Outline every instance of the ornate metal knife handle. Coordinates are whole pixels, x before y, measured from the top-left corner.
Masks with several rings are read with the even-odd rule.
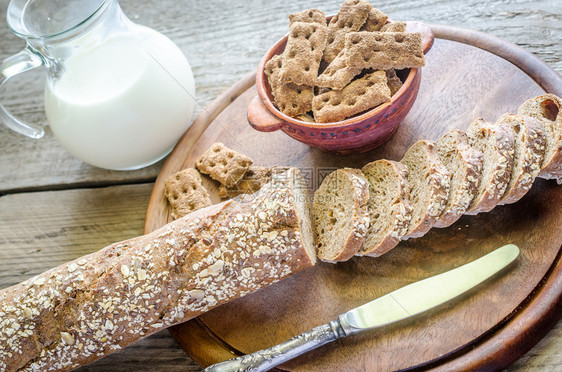
[[[215,364],[205,369],[204,372],[255,372],[266,371],[274,367],[309,351],[312,350],[346,335],[340,324],[338,319],[327,324],[319,326],[270,348]]]

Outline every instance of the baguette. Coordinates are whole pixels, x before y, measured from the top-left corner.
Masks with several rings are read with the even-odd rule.
[[[221,304],[252,292],[315,264],[314,246],[306,189],[298,171],[292,168],[265,185],[259,193],[243,198],[238,198],[194,212],[149,234],[111,245],[97,252],[60,266],[12,287],[0,291],[0,371],[66,371],[91,362],[169,326],[186,321]]]

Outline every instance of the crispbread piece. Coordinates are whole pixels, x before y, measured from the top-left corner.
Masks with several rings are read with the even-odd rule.
[[[347,260],[357,253],[360,248],[369,227],[369,217],[367,205],[369,197],[369,186],[368,182],[359,169],[342,168],[335,171],[328,175],[314,194],[313,209],[313,214],[315,222],[315,232],[317,240],[317,254],[320,259],[327,262],[335,262]]]
[[[437,143],[437,152],[441,161],[451,174],[450,185],[450,190],[447,204],[439,219],[434,225],[434,227],[442,228],[450,226],[460,218],[465,212],[476,195],[482,175],[483,154],[469,145],[467,134],[458,130],[452,130],[439,139]]]
[[[345,41],[345,34],[354,31],[358,31],[365,23],[372,9],[372,5],[368,1],[360,0],[346,0],[342,5],[337,15],[332,18],[328,24],[327,37],[327,44],[324,52],[323,59],[330,64],[337,56],[344,47]]]
[[[314,86],[325,46],[327,29],[326,22],[324,15],[321,11],[315,9],[303,12],[313,15],[307,18],[300,14],[294,15],[291,20],[290,31],[285,49],[282,56],[283,60],[282,66],[279,72],[279,77],[282,82],[287,83],[293,83],[299,85]],[[321,13],[321,21],[317,21]],[[306,21],[301,21],[304,17]]]
[[[215,143],[196,161],[196,166],[199,171],[208,175],[215,180],[228,187],[232,187],[242,178],[253,162],[249,157],[230,149],[221,143]]]
[[[308,86],[282,82],[280,78],[280,73],[283,63],[281,55],[276,55],[269,60],[265,66],[265,72],[268,78],[272,93],[274,97],[274,102],[277,108],[286,115],[293,117],[300,115],[312,110],[313,88]]]
[[[371,162],[362,168],[362,172],[370,183],[368,207],[370,220],[370,225],[362,246],[357,255],[363,255],[377,257],[387,252],[396,246],[407,232],[411,216],[412,210],[409,200],[409,192],[407,182],[407,167],[401,163],[384,159]]]
[[[386,84],[387,80],[385,71],[376,71],[352,82],[342,90],[338,91],[329,91],[321,94],[313,98],[313,111],[316,122],[336,122],[379,105],[390,100],[390,90]]]
[[[222,198],[232,198],[242,194],[252,194],[260,190],[266,183],[270,182],[274,175],[286,172],[288,168],[279,166],[273,167],[251,166],[239,182],[235,185],[229,188],[223,185],[219,186],[219,196]]]
[[[359,29],[362,31],[370,31],[368,32],[378,31],[384,26],[388,18],[388,16],[376,8],[372,8],[369,13],[364,25]]]
[[[425,65],[425,61],[421,41],[421,35],[418,33],[396,32],[368,32],[362,31],[348,33],[345,38],[345,45],[347,62],[347,66],[365,69],[371,68],[376,70],[381,69],[387,70],[392,68],[396,69],[413,68],[421,67]]]
[[[392,97],[403,85],[403,84],[396,74],[396,71],[393,69],[388,69],[390,70],[386,70],[387,82],[387,84],[390,90]]]
[[[518,111],[519,114],[532,117],[538,119],[542,122],[546,136],[546,149],[541,171],[538,176],[545,179],[556,179],[558,184],[562,184],[562,99],[552,94],[545,94],[523,102]]]
[[[504,114],[498,120],[498,122],[504,122],[510,125],[513,129],[515,142],[514,147],[515,150],[511,177],[504,194],[499,205],[514,203],[523,197],[531,187],[540,170],[544,158],[546,141],[542,123],[537,119],[526,116],[511,114]]]
[[[381,27],[380,31],[383,32],[405,32],[406,30],[406,23],[404,22],[390,22],[392,23],[387,23]]]
[[[187,168],[176,173],[168,177],[165,182],[164,193],[171,207],[171,214],[174,219],[182,217],[194,211],[212,205],[208,192],[203,185],[201,178],[196,169],[192,168]]]
[[[513,165],[514,145],[514,138],[513,131],[509,125],[502,122],[494,123],[490,123],[481,118],[474,120],[466,132],[468,136],[470,145],[483,153],[482,177],[477,194],[465,214],[474,215],[483,212],[487,212],[493,209],[499,202],[504,194],[510,179]]]
[[[297,13],[290,14],[288,18],[289,18],[290,24],[298,22],[313,23],[326,23],[326,18],[324,13],[318,9],[314,8],[315,9],[310,9]]]
[[[412,214],[409,226],[404,239],[421,237],[435,224],[441,215],[447,204],[450,187],[450,173],[440,160],[437,153],[435,143],[431,141],[420,140],[413,145],[406,153],[401,161],[408,169],[407,181],[410,191],[410,202],[412,206]]]
[[[345,50],[342,50],[338,56],[329,64],[322,74],[317,77],[316,86],[330,88],[334,90],[341,90],[352,81],[354,77],[361,73],[362,69],[361,68],[351,67],[347,66],[347,60],[345,54]]]

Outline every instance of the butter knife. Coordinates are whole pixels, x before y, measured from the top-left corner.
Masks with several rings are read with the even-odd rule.
[[[368,330],[384,326],[419,314],[442,304],[458,296],[486,280],[514,261],[519,256],[519,248],[510,243],[474,261],[449,271],[408,285],[340,315],[337,319],[303,333],[273,347],[218,363],[206,368],[203,372],[253,372],[266,371],[300,355],[340,338],[356,334]]]

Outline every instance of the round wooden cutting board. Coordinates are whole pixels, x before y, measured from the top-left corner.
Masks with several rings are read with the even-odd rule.
[[[447,229],[434,229],[422,238],[408,240],[380,258],[358,257],[337,265],[320,262],[314,267],[255,293],[221,306],[191,321],[172,328],[171,332],[188,354],[202,366],[271,346],[309,329],[334,319],[341,313],[408,284],[467,263],[507,243],[513,243],[521,247],[521,257],[509,270],[474,289],[468,294],[432,311],[399,323],[335,342],[282,365],[279,369],[290,371],[363,371],[437,368],[443,370],[483,368],[498,369],[508,365],[532,347],[560,317],[562,285],[561,245],[562,241],[562,188],[553,181],[537,180],[529,193],[516,204],[497,207],[491,213],[464,217]],[[327,173],[344,166],[359,168],[371,161],[383,158],[399,160],[410,146],[419,139],[435,140],[451,129],[465,130],[477,116],[494,122],[502,113],[515,112],[525,100],[547,92],[562,96],[562,78],[535,57],[513,45],[482,33],[442,26],[432,26],[436,37],[435,44],[427,56],[418,97],[411,111],[390,140],[381,147],[361,155],[339,156],[325,153],[297,142],[281,132],[263,133],[253,130],[246,120],[247,105],[256,94],[253,75],[242,80],[222,95],[200,115],[181,140],[163,168],[156,182],[147,213],[145,232],[151,231],[170,221],[168,206],[163,196],[163,183],[168,176],[181,169],[193,166],[196,159],[212,144],[219,141],[253,158],[256,165],[287,165],[299,167],[313,191]],[[218,202],[217,183],[205,178],[205,186],[210,190],[214,202]]]

